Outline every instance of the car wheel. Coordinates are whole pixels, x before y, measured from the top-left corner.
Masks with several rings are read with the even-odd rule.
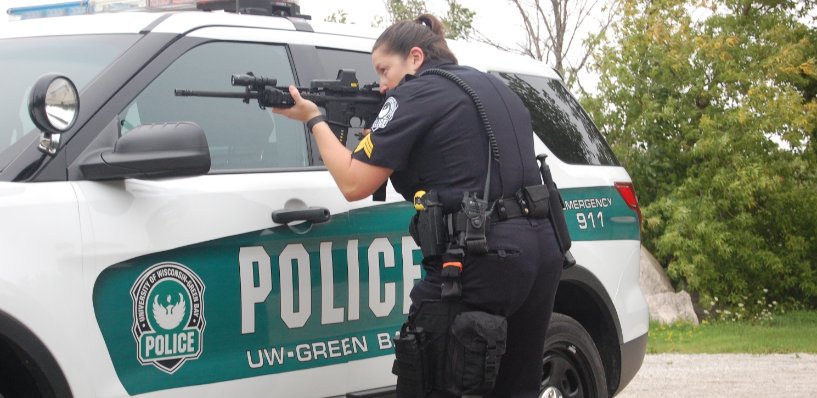
[[[553,313],[549,325],[545,340],[545,352],[543,358],[543,376],[540,391],[540,398],[586,398],[607,397],[606,379],[604,370],[599,353],[592,339],[585,329],[573,318],[557,313]]]

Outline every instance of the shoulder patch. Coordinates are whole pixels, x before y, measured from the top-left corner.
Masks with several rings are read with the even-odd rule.
[[[373,123],[372,128],[372,132],[385,127],[389,122],[393,118],[394,114],[398,107],[397,101],[395,97],[389,97],[386,101],[379,113],[378,117]]]
[[[368,158],[371,158],[374,146],[371,140],[371,133],[365,136],[359,143],[354,152],[356,153],[362,150],[364,151]]]

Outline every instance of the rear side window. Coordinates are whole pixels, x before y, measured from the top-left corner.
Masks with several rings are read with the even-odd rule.
[[[500,72],[498,74],[508,85],[523,100],[531,115],[534,132],[559,159],[567,163],[581,165],[619,166],[618,162],[607,143],[592,121],[575,98],[569,92],[559,80],[544,77]]]

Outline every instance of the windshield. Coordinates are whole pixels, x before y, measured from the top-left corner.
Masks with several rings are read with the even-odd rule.
[[[35,128],[27,109],[30,89],[39,77],[48,73],[56,73],[69,77],[80,91],[97,75],[126,49],[138,39],[138,35],[86,35],[84,36],[60,36],[6,39],[0,40],[0,73],[3,83],[0,92],[0,171],[15,155],[10,147],[21,140]]]

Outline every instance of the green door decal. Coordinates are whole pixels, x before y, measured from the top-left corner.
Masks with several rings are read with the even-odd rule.
[[[116,372],[127,392],[131,394],[265,375],[342,363],[393,353],[391,338],[405,319],[408,291],[422,275],[420,251],[406,232],[407,222],[414,210],[407,202],[373,207],[335,215],[330,222],[313,226],[309,233],[301,234],[283,226],[197,244],[128,260],[104,270],[95,284],[93,297],[96,316]]]

